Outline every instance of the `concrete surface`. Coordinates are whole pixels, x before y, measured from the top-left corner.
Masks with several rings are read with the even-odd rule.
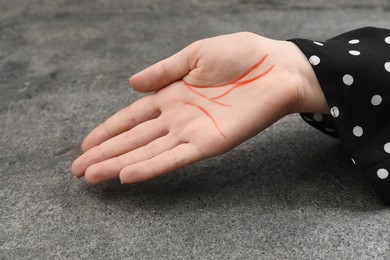
[[[296,115],[286,117],[256,137],[227,154],[195,165],[150,182],[132,186],[121,186],[117,181],[98,186],[90,186],[70,176],[69,165],[80,152],[79,145],[85,134],[106,117],[140,97],[127,88],[127,76],[177,51],[196,39],[238,31],[250,31],[278,39],[304,37],[321,40],[351,29],[367,25],[390,27],[390,5],[386,0],[360,1],[335,0],[307,1],[212,0],[172,1],[134,0],[64,1],[0,0],[0,259],[281,259],[390,259],[390,210],[382,205],[371,187],[343,154],[338,141],[325,136],[308,126]]]

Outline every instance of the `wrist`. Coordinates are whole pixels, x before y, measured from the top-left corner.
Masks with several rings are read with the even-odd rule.
[[[292,82],[295,82],[298,94],[297,95],[297,101],[296,112],[321,113],[325,114],[329,114],[329,108],[323,92],[318,80],[312,67],[305,55],[302,52],[293,42],[284,41],[280,43],[283,44],[283,51],[285,59],[287,69],[290,73],[292,78]]]

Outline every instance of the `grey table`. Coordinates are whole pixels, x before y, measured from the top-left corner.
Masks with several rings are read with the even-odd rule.
[[[384,0],[360,1],[334,0],[306,1],[210,0],[172,1],[134,0],[60,1],[0,0],[0,259],[258,259],[348,259],[390,258],[390,210],[380,202],[372,188],[344,154],[337,140],[327,137],[308,126],[296,114],[286,117],[254,138],[221,157],[208,160],[149,182],[137,185],[123,186],[116,182],[93,186],[72,178],[69,170],[70,162],[80,154],[79,145],[83,137],[97,124],[116,111],[141,97],[127,87],[127,76],[177,51],[197,39],[239,31],[250,31],[277,39],[300,37],[322,40],[345,31],[368,25],[390,27],[390,4]]]

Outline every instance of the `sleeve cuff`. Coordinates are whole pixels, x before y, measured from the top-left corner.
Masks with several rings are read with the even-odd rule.
[[[288,40],[297,45],[305,55],[312,66],[327,100],[333,122],[326,115],[312,114],[301,114],[304,120],[328,135],[339,137],[343,147],[356,165],[364,171],[366,177],[374,186],[382,200],[386,203],[390,203],[390,178],[389,174],[390,168],[390,30],[371,27],[367,27],[339,35],[326,41],[315,41],[303,39],[292,39]]]

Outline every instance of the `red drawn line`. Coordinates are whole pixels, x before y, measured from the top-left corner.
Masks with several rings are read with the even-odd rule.
[[[184,82],[184,85],[192,92],[209,101],[217,104],[223,106],[228,107],[232,107],[229,105],[227,105],[218,101],[212,99],[195,90],[189,85],[187,84],[189,83]]]
[[[251,67],[246,72],[236,79],[230,82],[224,84],[218,85],[213,86],[213,85],[208,86],[196,85],[189,84],[188,82],[184,81],[183,82],[188,85],[195,88],[217,88],[222,87],[236,83],[240,83],[238,81],[245,77],[246,76],[252,71],[258,67],[265,61],[268,56],[268,54],[266,54],[266,55],[262,57],[262,59]]]
[[[239,87],[241,87],[254,81],[266,75],[273,69],[274,65],[270,66],[265,72],[253,78],[246,80],[238,82],[232,87],[228,90],[222,94],[211,98],[213,100],[218,99],[225,96],[233,90]]]
[[[252,82],[266,75],[267,74],[273,69],[274,65],[271,65],[266,71],[259,75],[250,79],[242,81],[236,83],[236,85],[242,86]]]
[[[184,101],[182,101],[186,104],[197,108],[201,111],[209,118],[210,118],[210,119],[221,136],[226,139],[226,137],[220,129],[215,119],[214,118],[207,110],[200,106],[195,104]]]

